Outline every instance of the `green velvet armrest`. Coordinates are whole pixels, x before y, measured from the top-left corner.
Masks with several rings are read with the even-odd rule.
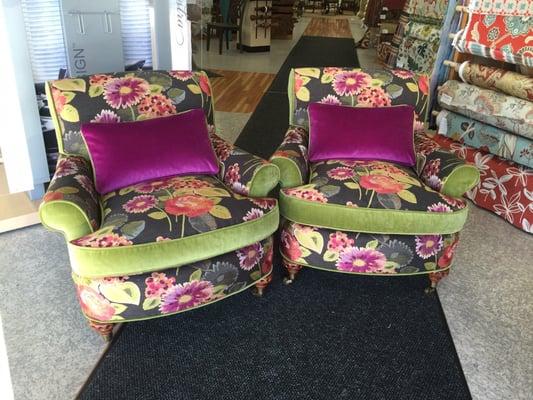
[[[97,192],[95,190],[90,163],[82,157],[60,155],[54,176],[44,197],[39,210],[40,219],[44,226],[52,230],[61,231],[69,241],[90,233],[100,225],[100,205]]]
[[[415,136],[415,149],[417,157],[417,172],[420,178],[429,186],[445,195],[456,197],[461,197],[466,192],[476,186],[480,178],[479,170],[474,166],[457,157],[453,153],[441,148],[439,144],[423,133],[420,133]]]
[[[234,192],[245,196],[254,197],[267,197],[270,192],[276,187],[279,181],[280,174],[277,166],[263,159],[253,155],[225,141],[213,132],[211,132],[211,141],[218,159],[221,166],[219,174],[219,178]]]
[[[279,167],[280,171],[280,180],[282,188],[287,188],[299,186],[307,183],[309,171],[308,156],[308,132],[302,127],[291,126],[287,131],[283,141],[271,158],[270,161]]]

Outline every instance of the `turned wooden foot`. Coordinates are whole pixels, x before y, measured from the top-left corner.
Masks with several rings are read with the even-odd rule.
[[[291,263],[285,260],[283,260],[283,264],[285,268],[286,268],[288,272],[288,276],[286,276],[283,280],[283,284],[287,285],[291,284],[294,281],[297,274],[302,268],[302,266],[297,264]]]
[[[429,274],[430,286],[424,290],[428,294],[434,293],[440,280],[449,275],[450,269],[448,269],[443,271],[435,272]]]
[[[252,293],[256,296],[258,297],[262,297],[265,289],[270,283],[272,280],[272,273],[270,273],[270,274],[260,279],[255,285],[255,287]]]
[[[89,320],[89,323],[90,327],[102,337],[104,341],[108,342],[111,341],[113,333],[114,324],[99,323]]]

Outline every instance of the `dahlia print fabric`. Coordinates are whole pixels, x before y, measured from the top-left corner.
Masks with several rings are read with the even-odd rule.
[[[439,193],[424,185],[412,169],[388,162],[376,161],[332,160],[311,164],[311,179],[310,184],[283,190],[284,195],[304,200],[321,203],[325,205],[332,204],[356,208],[365,208],[386,209],[449,213],[463,209],[467,205],[460,199],[452,198]],[[426,165],[429,174],[438,176],[441,171],[440,159]]]
[[[74,246],[103,248],[107,247],[128,246],[177,239],[226,227],[240,224],[260,218],[273,210],[278,203],[273,199],[253,199],[244,197],[228,190],[217,178],[208,176],[177,176],[144,182],[105,194],[102,199],[103,219],[100,229],[90,234],[71,241]]]
[[[212,93],[208,77],[204,72],[178,71],[138,71],[134,72],[122,72],[111,74],[102,74],[52,81],[47,84],[51,95],[50,103],[57,118],[62,140],[60,152],[87,156],[87,150],[80,132],[80,124],[88,122],[120,122],[141,120],[169,115],[196,108],[203,108],[209,124],[213,123]]]
[[[72,203],[79,207],[85,213],[92,228],[95,229],[100,225],[100,206],[97,193],[92,178],[92,170],[88,161],[82,157],[60,155],[57,164],[54,176],[43,199],[43,203],[47,203],[55,201],[67,201]]]
[[[309,170],[308,161],[308,133],[304,128],[295,126],[290,126],[286,133],[283,141],[272,156],[271,160],[278,158],[284,158],[293,162],[299,173],[298,181],[302,184],[304,180],[307,180]],[[282,179],[285,171],[281,170]]]
[[[450,80],[445,82],[438,92],[438,101],[440,106],[447,110],[455,112],[476,120],[514,133],[533,140],[533,102],[500,93],[492,90],[480,88],[469,84],[453,80]]]
[[[256,171],[263,166],[269,164],[266,160],[251,154],[227,142],[216,134],[211,126],[210,139],[221,166],[219,173],[219,178],[234,192],[247,197],[250,193],[251,187]],[[276,182],[271,185],[275,186]]]
[[[475,148],[479,148],[487,152],[518,163],[528,167],[533,167],[533,140],[523,137],[514,134],[455,113],[444,110],[442,110],[437,117],[438,133]]]
[[[263,277],[271,273],[273,254],[272,238],[264,240],[218,257],[193,264],[170,268],[160,271],[130,276],[122,276],[93,279],[83,277],[73,274],[73,278],[82,310],[86,317],[97,322],[122,322],[130,320],[150,318],[178,313],[208,304],[239,292],[253,284]]]
[[[491,0],[475,0],[469,6],[469,18],[465,28],[454,41],[454,45],[458,51],[490,58],[501,61],[533,67],[533,47],[530,40],[533,35],[533,25],[531,21],[533,14],[533,7],[531,1],[525,0],[505,0],[501,1]]]
[[[408,235],[385,235],[338,231],[299,224],[287,221],[282,228],[280,248],[284,258],[294,263],[306,266],[346,273],[361,274],[374,274],[378,275],[428,273],[445,270],[451,267],[455,250],[458,244],[459,234],[441,235],[437,234],[412,236]]]
[[[289,94],[291,110],[290,124],[308,128],[308,119],[307,108],[310,103],[317,102],[329,104],[344,105],[364,107],[379,107],[406,104],[413,106],[418,117],[415,128],[421,129],[427,112],[428,102],[428,77],[424,75],[418,75],[410,71],[398,69],[390,70],[366,70],[329,67],[323,68],[294,68],[291,74]]]
[[[481,178],[477,186],[467,192],[466,196],[479,206],[491,211],[513,225],[526,232],[533,233],[533,169],[519,165],[486,152],[480,149],[476,149],[438,134],[431,138],[420,139],[424,144],[419,144],[428,152],[436,151],[440,149],[445,149],[452,152],[458,157],[475,165],[480,172]]]

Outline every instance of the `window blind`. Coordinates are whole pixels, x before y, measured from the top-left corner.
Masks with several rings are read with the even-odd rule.
[[[63,35],[59,0],[21,0],[33,74],[36,83],[58,78],[59,69],[67,66],[65,46]],[[149,15],[149,0],[120,0],[121,21],[124,61],[127,64],[141,60],[146,60],[146,65],[152,65],[151,34]]]

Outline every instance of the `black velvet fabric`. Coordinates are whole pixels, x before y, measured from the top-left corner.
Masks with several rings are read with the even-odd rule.
[[[289,73],[292,68],[314,66],[358,67],[359,64],[353,39],[320,37],[302,36],[291,51],[268,90],[263,97],[238,138],[235,144],[248,152],[264,158],[269,158],[282,141],[288,127],[289,115],[289,107],[287,91]]]
[[[154,320],[126,324],[80,395],[79,399],[199,400],[215,398],[219,400],[248,399],[288,400],[299,399],[327,400],[336,399],[471,399],[437,295],[424,294],[429,279],[424,276],[397,278],[355,276],[309,269],[302,270],[291,287],[281,284],[281,268],[277,261],[274,280],[263,297],[258,299],[247,292],[191,312]]]

